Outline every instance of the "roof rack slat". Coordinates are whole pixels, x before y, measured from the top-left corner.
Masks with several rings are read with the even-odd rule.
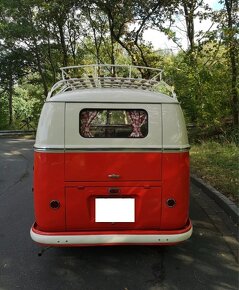
[[[93,88],[129,88],[156,91],[162,91],[162,88],[170,93],[173,98],[176,98],[173,88],[163,81],[162,76],[163,70],[161,69],[141,66],[108,64],[92,64],[90,65],[84,65],[64,67],[61,68],[62,76],[62,80],[54,85],[48,95],[47,99],[51,98],[54,94],[66,91]],[[143,77],[143,74],[147,75],[147,78]]]
[[[92,86],[93,87],[97,87],[97,83],[95,81],[95,77],[94,79],[92,75],[89,75],[88,77]]]

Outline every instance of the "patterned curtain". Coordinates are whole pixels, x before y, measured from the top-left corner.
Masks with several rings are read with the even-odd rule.
[[[95,137],[91,134],[90,130],[90,126],[92,122],[96,117],[98,112],[96,111],[88,111],[86,110],[81,113],[81,135],[84,137]]]
[[[133,130],[129,137],[143,137],[141,130],[142,125],[146,122],[147,118],[147,116],[146,112],[138,110],[131,110],[127,112],[129,119],[130,117],[131,123]]]

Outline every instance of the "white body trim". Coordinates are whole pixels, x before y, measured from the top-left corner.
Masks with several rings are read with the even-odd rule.
[[[64,122],[65,110],[65,103],[45,103],[42,110],[39,121],[38,126],[36,137],[35,146],[42,148],[49,148],[60,149],[64,148],[64,126],[65,126]]]
[[[188,140],[186,127],[182,110],[180,106],[181,105],[171,104],[162,104],[162,121],[163,127],[158,127],[162,130],[163,134],[163,148],[172,149],[179,147],[177,148],[182,148],[189,147],[189,143]],[[156,132],[157,128],[157,127],[153,128]]]
[[[106,234],[98,235],[43,235],[35,233],[31,228],[30,234],[32,239],[36,242],[41,244],[54,245],[95,245],[100,244],[98,245],[105,244],[163,244],[178,243],[188,239],[192,233],[192,226],[187,232],[179,234],[164,234],[154,235],[146,234],[148,235],[138,234],[114,234],[104,235]]]
[[[126,148],[124,147],[133,148],[162,148],[162,127],[161,108],[161,104],[155,104],[151,105],[147,104],[115,104],[100,104],[66,103],[65,124],[65,149],[84,148]],[[96,109],[100,108],[105,109],[109,108],[118,109],[140,109],[145,110],[148,114],[149,121],[148,128],[148,135],[144,138],[85,138],[80,135],[79,130],[79,115],[81,110],[91,108],[92,109]]]
[[[49,102],[44,105],[39,122],[38,127],[35,145],[36,148],[49,149],[60,149],[64,150],[88,148],[89,149],[126,148],[130,149],[141,148],[147,149],[154,148],[175,150],[189,148],[186,128],[182,111],[178,103],[166,104],[141,104],[100,103],[59,103]],[[129,109],[136,108],[146,110],[148,114],[149,121],[148,128],[149,128],[148,135],[144,138],[83,138],[79,132],[79,117],[80,111],[89,108],[98,108]]]

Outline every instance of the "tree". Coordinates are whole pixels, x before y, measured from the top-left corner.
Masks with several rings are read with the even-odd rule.
[[[222,31],[222,35],[223,43],[226,48],[226,56],[228,60],[228,64],[230,68],[230,72],[231,86],[230,91],[232,108],[233,118],[234,125],[238,126],[239,122],[239,109],[238,92],[237,83],[238,77],[239,45],[238,34],[239,30],[238,25],[239,20],[238,13],[238,0],[223,0],[219,2],[224,5],[223,9],[219,13],[217,16],[219,21],[219,26]]]
[[[228,115],[233,114],[234,124],[238,124],[238,93],[236,85],[238,70],[238,40],[236,36],[237,30],[236,24],[238,20],[236,15],[237,1],[227,0],[221,0],[224,8],[214,14],[202,0],[175,0],[171,1],[161,0],[131,0],[127,1],[117,0],[87,0],[83,1],[69,0],[25,0],[17,1],[1,0],[0,5],[0,76],[1,80],[0,89],[3,106],[9,108],[9,124],[13,120],[12,103],[22,108],[19,112],[26,115],[33,114],[32,110],[38,106],[38,110],[48,92],[49,87],[60,77],[59,66],[95,63],[126,63],[141,66],[149,66],[160,67],[164,63],[167,79],[175,84],[176,90],[181,102],[187,113],[189,120],[199,124],[218,124]],[[145,29],[154,28],[164,32],[182,48],[173,28],[179,16],[185,24],[185,34],[188,40],[188,48],[180,51],[178,55],[169,57],[155,52],[152,46],[144,41],[143,36]],[[200,31],[196,32],[194,27],[195,19],[201,20],[209,17],[213,21],[207,32]],[[131,73],[145,77],[151,77],[146,70],[141,68]],[[35,100],[28,106],[27,92],[34,96]],[[212,30],[213,22],[218,24],[217,30]],[[114,68],[109,74],[114,75],[117,73]],[[231,101],[231,108],[229,104],[229,97]],[[8,101],[6,105],[6,95]],[[25,101],[20,101],[22,97]]]
[[[8,108],[9,116],[8,125],[10,126],[12,125],[13,117],[13,109],[12,102],[13,104],[14,86],[18,80],[26,74],[26,67],[29,65],[27,56],[26,52],[19,48],[15,48],[11,50],[5,48],[4,50],[0,50],[0,88],[2,89],[1,94],[5,92],[8,96]]]
[[[114,53],[114,47],[115,43],[120,44],[127,52],[130,57],[133,64],[140,66],[150,66],[151,64],[144,49],[145,45],[143,38],[143,34],[144,30],[152,26],[154,22],[154,18],[157,17],[158,23],[162,23],[164,19],[163,15],[165,15],[167,10],[172,4],[167,1],[147,1],[137,0],[125,1],[115,0],[111,1],[107,0],[106,1],[98,0],[90,0],[85,2],[85,4],[81,6],[81,8],[88,7],[99,10],[106,16],[109,33],[109,37],[111,41],[111,63],[115,64]],[[149,73],[140,69],[142,75]],[[95,25],[98,25],[96,21]]]

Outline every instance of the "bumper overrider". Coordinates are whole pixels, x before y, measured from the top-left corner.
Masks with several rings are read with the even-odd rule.
[[[36,223],[34,223],[31,229],[30,233],[31,237],[35,242],[43,245],[52,246],[56,246],[60,247],[64,246],[68,247],[73,246],[96,246],[119,245],[165,245],[176,244],[182,242],[186,240],[191,236],[193,227],[189,219],[187,223],[182,229],[174,230],[164,230],[160,231],[156,230],[135,230],[113,231],[93,231],[89,232],[85,231],[69,232],[46,232],[39,230],[39,229]]]

